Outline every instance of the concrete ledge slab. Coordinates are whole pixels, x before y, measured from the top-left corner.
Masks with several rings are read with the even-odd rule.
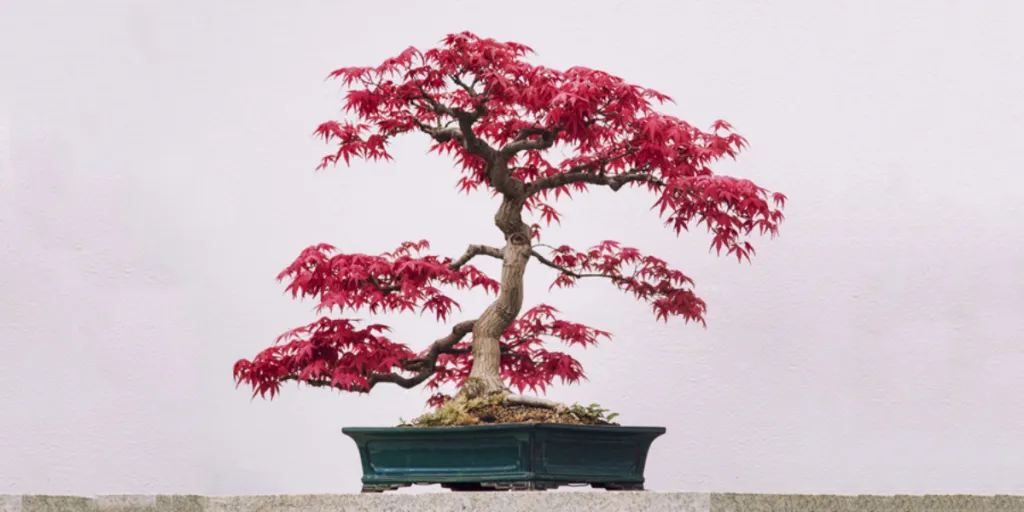
[[[0,495],[0,512],[20,512],[22,508],[21,504],[22,500],[21,496],[15,495]]]
[[[93,510],[93,499],[85,497],[65,496],[27,495],[21,497],[21,510],[16,512],[32,511],[33,512],[83,512]]]
[[[1024,511],[1024,496],[980,496],[958,495],[893,496],[786,495],[756,494],[723,494],[711,494],[711,512],[757,512],[794,511],[839,512],[993,512]]]
[[[691,493],[622,492],[513,492],[491,493],[445,493],[422,494],[359,494],[208,497],[192,496],[101,496],[93,498],[65,496],[46,496],[32,495],[3,497],[1,504],[11,504],[0,512],[222,512],[318,511],[377,512],[384,510],[394,512],[463,511],[486,512],[544,511],[591,512],[647,511],[656,512],[710,512],[710,495]]]
[[[705,494],[630,492],[576,493],[504,492],[500,493],[455,493],[307,496],[273,496],[208,498],[206,512],[267,512],[275,510],[342,510],[354,512],[375,512],[384,510],[398,512],[416,512],[453,510],[464,511],[531,511],[546,510],[592,512],[635,511],[709,512],[710,496]]]
[[[262,512],[277,511],[300,512],[309,511],[394,512],[471,511],[477,512],[558,511],[576,512],[781,512],[785,511],[852,512],[1024,512],[1024,496],[980,496],[958,495],[926,496],[867,496],[662,493],[649,492],[540,492],[377,494],[251,496],[211,497],[184,495],[135,496],[123,495],[88,497],[28,495],[0,495],[0,512]]]

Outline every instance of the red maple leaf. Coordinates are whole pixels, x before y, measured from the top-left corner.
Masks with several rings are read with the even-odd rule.
[[[707,132],[655,109],[671,98],[600,70],[581,67],[558,70],[529,63],[530,48],[518,43],[498,41],[464,32],[447,35],[437,47],[422,51],[412,47],[374,67],[342,67],[329,74],[347,88],[342,108],[351,119],[325,121],[314,132],[333,148],[316,169],[356,160],[392,160],[387,147],[398,135],[417,134],[431,140],[430,151],[453,158],[460,172],[456,185],[460,192],[486,191],[502,200],[498,213],[480,219],[497,225],[507,243],[500,248],[472,244],[458,259],[430,255],[427,241],[405,242],[392,252],[376,255],[339,252],[327,243],[308,247],[278,275],[293,297],[311,298],[324,318],[285,333],[270,347],[233,367],[236,383],[249,385],[255,395],[274,397],[286,381],[347,391],[366,392],[382,381],[409,388],[423,383],[434,392],[427,403],[437,407],[450,398],[441,388],[449,384],[459,387],[470,377],[480,378],[486,392],[512,389],[542,392],[556,381],[570,383],[586,378],[581,364],[571,356],[546,348],[552,341],[589,348],[609,333],[558,318],[556,309],[542,304],[520,313],[525,263],[532,258],[557,271],[552,287],[572,287],[579,279],[601,278],[648,305],[657,320],[705,323],[706,303],[695,294],[691,278],[657,258],[615,241],[603,241],[583,251],[562,244],[539,251],[542,227],[562,220],[554,205],[596,186],[616,191],[635,187],[653,195],[653,208],[677,235],[701,224],[712,234],[711,250],[748,261],[756,253],[748,237],[753,234],[777,236],[786,199],[747,180],[713,173],[712,166],[721,158],[735,158],[747,143],[726,121],[716,121]],[[445,321],[462,308],[444,289],[481,289],[498,297],[478,318],[460,322],[420,353],[385,337],[386,327],[333,316],[365,310],[370,313],[417,312]],[[480,256],[504,259],[501,282],[467,263]]]

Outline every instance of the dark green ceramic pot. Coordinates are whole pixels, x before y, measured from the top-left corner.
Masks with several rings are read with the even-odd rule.
[[[565,485],[585,485],[612,490],[643,490],[646,458],[652,441],[667,431],[661,427],[588,426],[562,424],[502,424],[462,427],[418,428],[345,428],[341,431],[354,440],[359,450],[363,471],[363,492],[380,492],[414,484],[437,484],[458,491],[507,490],[543,490]]]

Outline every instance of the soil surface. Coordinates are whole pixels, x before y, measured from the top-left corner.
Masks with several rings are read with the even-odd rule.
[[[481,424],[494,423],[551,423],[589,425],[612,425],[609,422],[589,416],[583,415],[578,416],[563,412],[557,412],[551,409],[520,405],[490,405],[469,411],[471,416]]]
[[[475,425],[498,424],[534,423],[589,425],[618,426],[618,424],[587,413],[583,410],[571,408],[559,411],[549,408],[484,400],[455,405],[450,403],[435,411],[398,426],[408,427],[470,426]]]

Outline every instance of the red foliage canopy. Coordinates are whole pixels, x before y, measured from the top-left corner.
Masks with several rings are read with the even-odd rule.
[[[553,203],[598,185],[617,191],[625,187],[642,187],[655,196],[654,207],[676,234],[702,223],[713,236],[712,248],[748,261],[755,248],[744,238],[754,232],[776,236],[786,196],[767,191],[748,180],[714,174],[709,165],[725,156],[734,158],[747,143],[723,121],[716,121],[707,132],[654,109],[654,104],[670,101],[670,97],[598,70],[576,67],[561,71],[526,62],[531,49],[521,44],[500,42],[466,33],[448,35],[439,47],[422,52],[412,47],[374,67],[345,67],[330,73],[348,88],[343,109],[356,120],[323,122],[314,132],[337,149],[323,158],[317,169],[354,158],[391,160],[387,146],[395,136],[415,131],[432,138],[431,151],[453,156],[462,173],[457,185],[464,192],[486,189],[505,195],[519,186],[525,209],[538,217],[531,230],[538,241],[542,225],[560,221]],[[277,344],[235,365],[235,379],[252,387],[255,394],[273,396],[287,379],[349,391],[368,391],[379,381],[410,387],[428,380],[428,387],[464,382],[472,365],[470,321],[455,325],[450,334],[419,354],[381,335],[387,328],[378,324],[356,329],[354,321],[326,318],[282,335]],[[405,243],[394,252],[381,255],[337,254],[328,244],[309,247],[279,276],[293,295],[318,299],[318,310],[421,311],[445,320],[458,305],[437,287],[477,288],[496,293],[499,283],[466,263],[475,256],[502,257],[502,250],[473,244],[459,260],[421,255],[428,243]],[[534,250],[532,256],[561,273],[552,286],[567,287],[584,277],[602,277],[649,305],[661,321],[673,316],[702,323],[706,304],[692,292],[692,280],[660,259],[607,240],[584,252],[561,245],[545,256]],[[502,338],[501,377],[517,390],[542,391],[556,379],[573,383],[584,377],[580,363],[566,354],[545,350],[544,338],[588,346],[609,333],[555,318],[556,309],[541,304],[512,322]],[[508,178],[497,178],[487,167],[496,158],[508,163]],[[573,156],[556,161],[550,149]],[[445,396],[437,393],[430,403],[441,403]]]

